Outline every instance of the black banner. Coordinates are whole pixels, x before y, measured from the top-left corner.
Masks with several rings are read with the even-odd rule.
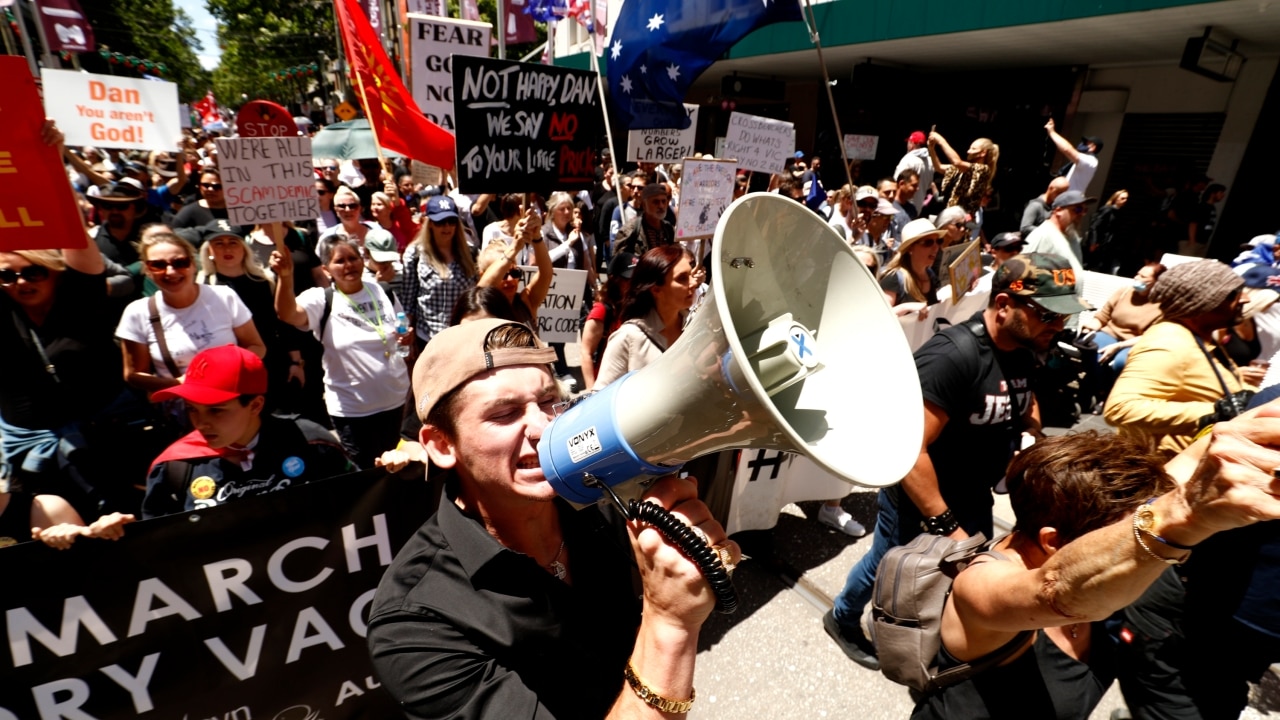
[[[7,642],[0,665],[0,720],[111,719],[145,717],[199,720],[331,720],[404,717],[375,679],[367,649],[364,623],[375,588],[396,552],[427,518],[433,496],[426,482],[371,471],[304,485],[203,510],[129,525],[119,542],[82,539],[63,553],[34,542],[0,549],[0,572]]]
[[[576,190],[592,185],[596,162],[596,142],[601,133],[602,119],[595,73],[544,65],[458,55],[452,55],[459,189],[467,193],[547,192],[554,190]]]

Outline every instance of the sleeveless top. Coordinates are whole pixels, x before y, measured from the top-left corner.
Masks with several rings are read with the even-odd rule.
[[[1085,662],[1070,657],[1043,632],[1038,632],[1031,648],[1009,664],[989,669],[967,680],[921,698],[911,716],[911,720],[991,720],[1035,718],[1045,720],[1087,720],[1115,677],[1115,652],[1101,621],[1090,625],[1091,638],[1089,661]],[[942,647],[937,657],[942,670],[959,662]]]
[[[0,516],[0,548],[6,547],[31,540],[31,512],[33,501],[33,496],[27,493],[18,491],[11,491],[8,505]]]

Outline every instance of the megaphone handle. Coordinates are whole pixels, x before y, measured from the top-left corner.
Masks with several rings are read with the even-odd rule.
[[[697,565],[717,598],[717,610],[723,614],[733,614],[738,606],[737,593],[719,555],[685,523],[660,506],[632,499],[627,503],[631,519],[651,525],[670,542],[676,546]]]
[[[692,528],[665,509],[653,503],[646,503],[632,498],[625,505],[608,484],[588,473],[583,480],[584,486],[600,488],[627,520],[646,523],[653,527],[669,542],[677,547],[697,565],[717,598],[717,610],[723,614],[733,614],[738,606],[738,597],[728,572],[719,555],[709,544],[693,532]]]

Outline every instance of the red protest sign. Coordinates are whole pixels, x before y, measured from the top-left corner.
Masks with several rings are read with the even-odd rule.
[[[239,136],[248,138],[261,137],[296,137],[298,133],[297,125],[286,109],[278,104],[263,100],[254,100],[243,105],[237,115],[236,125]]]
[[[6,129],[0,136],[0,251],[87,247],[88,239],[59,151],[41,141],[41,129],[45,115],[35,82],[25,58],[18,56],[0,56],[0,77],[6,77],[7,90],[0,98],[0,126]]]

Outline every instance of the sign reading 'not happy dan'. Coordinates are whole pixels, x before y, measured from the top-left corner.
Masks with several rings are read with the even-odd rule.
[[[590,186],[594,179],[597,140],[600,134],[601,116],[595,73],[535,64],[453,55],[453,73],[459,189],[465,193],[546,192],[559,189],[573,190]]]

